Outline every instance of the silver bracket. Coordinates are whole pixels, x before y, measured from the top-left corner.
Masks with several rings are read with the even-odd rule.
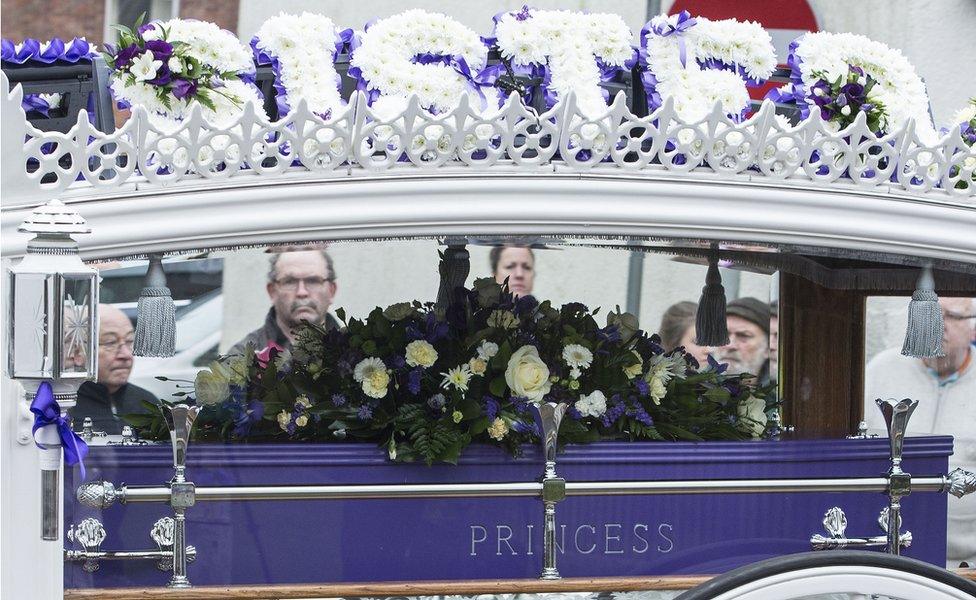
[[[824,528],[829,536],[815,534],[810,538],[811,548],[815,550],[830,550],[854,548],[888,547],[888,536],[889,508],[885,507],[880,513],[877,522],[885,535],[861,538],[851,537],[846,537],[847,519],[843,510],[838,507],[833,507],[826,512],[823,521]],[[899,536],[899,546],[903,548],[911,546],[913,540],[911,532],[905,532]],[[902,521],[898,515],[898,526],[900,527]]]
[[[159,570],[167,573],[173,569],[173,555],[175,522],[172,517],[163,517],[155,522],[150,532],[150,537],[157,545],[160,555],[156,565]],[[196,557],[196,548],[191,545],[187,547],[187,562],[193,562]]]
[[[77,541],[82,547],[85,555],[83,569],[87,572],[92,573],[98,570],[99,566],[97,555],[107,535],[103,524],[95,518],[86,518],[76,526],[69,526],[67,536],[70,541]]]

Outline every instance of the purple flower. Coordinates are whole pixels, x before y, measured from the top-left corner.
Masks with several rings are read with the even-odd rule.
[[[418,395],[421,389],[422,368],[418,367],[409,372],[407,385],[409,392],[413,395]]]
[[[499,410],[499,404],[497,400],[490,396],[484,396],[485,406],[485,413],[489,421],[494,421],[498,414]]]
[[[173,48],[171,44],[163,40],[151,40],[146,42],[145,43],[145,48],[153,53],[154,59],[163,61],[165,63],[173,55]]]
[[[133,44],[120,50],[115,58],[115,66],[118,68],[128,66],[131,62],[141,51],[138,45]]]
[[[729,367],[728,363],[719,363],[709,354],[707,358],[709,368],[713,369],[716,373],[721,374],[725,372]]]
[[[430,408],[435,411],[440,411],[445,406],[447,401],[445,396],[441,393],[437,393],[428,399],[427,403]]]
[[[865,93],[864,86],[857,83],[848,83],[841,88],[841,92],[847,96],[847,98],[853,102],[863,102]]]
[[[649,384],[642,377],[638,377],[635,382],[635,386],[641,396],[645,397],[649,395]]]
[[[653,421],[652,417],[648,414],[646,410],[641,404],[637,404],[637,405],[634,411],[634,418],[638,421],[648,426],[653,426]]]
[[[566,414],[574,420],[580,420],[583,416],[575,407],[571,405],[567,410]]]
[[[390,367],[394,369],[403,369],[406,365],[406,361],[404,356],[400,355],[394,355],[390,360]]]
[[[137,31],[140,36],[144,35],[146,31],[150,30],[155,28],[155,24],[151,22],[143,25],[138,28]]]
[[[234,436],[239,437],[244,437],[248,435],[253,424],[260,422],[264,415],[264,407],[263,403],[257,400],[253,400],[245,406],[242,402],[235,403],[234,410],[235,410],[234,419],[235,427],[233,431]]]
[[[346,398],[343,394],[339,393],[332,394],[331,400],[334,406],[338,407],[342,406],[346,404]]]
[[[162,86],[171,82],[171,73],[168,65],[164,63],[157,71],[156,77],[146,82],[152,85]]]
[[[512,397],[511,399],[514,404],[515,410],[520,414],[526,414],[529,410],[529,405],[527,399],[519,397]]]
[[[524,21],[532,17],[530,13],[531,9],[528,5],[523,5],[522,9],[514,15],[517,21]]]
[[[357,418],[361,421],[367,421],[372,418],[373,413],[373,409],[368,404],[364,404],[359,407],[357,414]]]

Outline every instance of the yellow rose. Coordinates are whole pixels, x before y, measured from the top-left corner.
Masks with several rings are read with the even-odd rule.
[[[438,357],[438,353],[431,344],[424,340],[415,340],[408,344],[405,351],[406,362],[409,366],[414,367],[420,366],[426,368],[432,366],[436,361]]]
[[[623,370],[628,379],[633,379],[642,374],[643,368],[643,360],[637,352],[632,352],[637,360],[635,364],[628,366],[624,367]]]
[[[487,362],[479,358],[472,358],[469,362],[469,367],[473,375],[483,375],[486,371],[487,366]]]
[[[543,398],[550,390],[551,386],[549,369],[539,356],[538,351],[534,346],[526,345],[515,351],[511,356],[505,374],[506,383],[514,395],[525,398],[530,401],[541,402]]]
[[[218,404],[226,399],[229,395],[229,387],[227,379],[219,372],[215,372],[211,370],[202,370],[196,375],[195,382],[195,393],[197,402],[202,405],[211,405]]]
[[[505,421],[501,418],[496,418],[488,429],[487,431],[490,437],[498,441],[502,441],[509,431],[509,427]]]

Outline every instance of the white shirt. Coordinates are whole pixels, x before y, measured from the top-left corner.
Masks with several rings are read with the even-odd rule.
[[[919,359],[902,356],[899,348],[891,348],[880,353],[871,360],[866,369],[865,384],[865,420],[871,432],[886,435],[886,426],[880,411],[875,404],[875,398],[910,398],[920,402],[909,420],[907,431],[909,435],[950,435],[954,437],[954,454],[948,458],[950,471],[957,467],[976,472],[976,358],[971,347],[969,362],[962,371],[942,380]],[[976,495],[971,494],[961,499],[948,497],[948,527],[947,566],[954,569],[962,560],[976,565]]]

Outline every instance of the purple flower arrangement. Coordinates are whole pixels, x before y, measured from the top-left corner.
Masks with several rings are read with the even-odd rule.
[[[887,128],[887,113],[883,104],[879,99],[870,93],[877,84],[876,80],[859,67],[850,64],[847,74],[830,79],[822,72],[813,73],[817,80],[810,87],[809,94],[815,106],[819,108],[821,117],[826,121],[834,123],[842,130],[853,123],[859,113],[866,113],[868,129],[879,133]]]

